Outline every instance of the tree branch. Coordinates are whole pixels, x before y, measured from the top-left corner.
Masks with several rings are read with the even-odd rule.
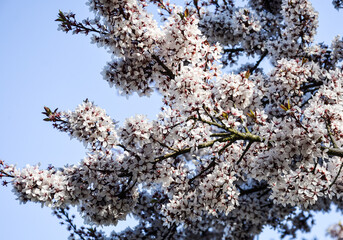
[[[215,158],[213,158],[209,165],[199,173],[195,176],[193,178],[189,179],[189,184],[191,184],[195,179],[199,177],[203,174],[208,170],[216,165],[215,160]]]
[[[339,170],[335,178],[331,184],[330,184],[329,188],[330,188],[334,185],[338,178],[341,172],[343,165],[343,163],[341,163]]]
[[[343,150],[338,148],[334,148],[322,147],[322,150],[326,151],[327,154],[331,156],[334,156],[343,157]]]
[[[176,152],[166,154],[162,156],[155,158],[155,162],[158,162],[166,159],[171,157],[175,157],[180,155],[183,154],[190,152],[194,147],[189,147],[184,149],[183,149]],[[220,138],[215,140],[209,141],[205,143],[199,144],[196,148],[200,149],[213,146],[215,142],[225,142],[233,140],[236,137],[234,136],[228,136],[230,137]]]
[[[265,50],[258,61],[256,63],[253,67],[249,69],[250,73],[252,74],[258,67],[264,58],[267,56],[268,52],[269,51]]]
[[[6,177],[14,178],[15,176],[10,174],[6,172],[1,169],[0,172],[0,178],[4,176],[1,176],[2,174]]]
[[[245,50],[242,48],[234,48],[230,49],[223,49],[224,53],[231,53],[243,51]]]
[[[174,74],[161,60],[158,56],[152,54],[152,58],[166,71],[164,72],[163,73],[168,76],[172,79],[175,79],[175,75]]]
[[[253,142],[250,141],[242,154],[240,158],[237,162],[236,164],[239,165],[239,164],[242,160],[245,155],[253,143]]]
[[[248,189],[242,189],[238,188],[240,189],[240,193],[241,195],[245,195],[256,192],[267,189],[268,188],[268,184],[264,184],[262,185]]]

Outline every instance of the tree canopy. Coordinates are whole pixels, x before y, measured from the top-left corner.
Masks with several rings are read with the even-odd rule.
[[[161,0],[88,0],[87,4],[96,17],[79,21],[74,13],[60,11],[56,20],[61,31],[89,35],[93,44],[106,48],[113,57],[102,70],[103,78],[122,95],[129,96],[135,93],[144,98],[157,91],[162,97],[163,106],[156,120],[149,120],[145,115],[137,115],[127,119],[121,126],[100,107],[86,98],[74,111],[62,111],[44,106],[44,121],[51,123],[53,127],[82,142],[86,149],[86,157],[78,164],[40,169],[38,165],[21,169],[0,160],[0,173],[5,185],[9,182],[21,202],[38,202],[53,209],[55,214],[69,224],[72,239],[229,239],[253,239],[267,225],[278,228],[282,236],[296,236],[297,230],[310,231],[312,212],[329,210],[332,203],[342,210],[343,180],[342,176],[343,158],[343,38],[336,36],[329,45],[314,42],[318,23],[318,14],[313,8],[310,0],[249,0],[242,6],[230,0],[186,1],[183,7]],[[140,221],[137,226],[107,236],[93,227],[77,229],[68,213],[69,206],[76,206],[86,223],[107,226],[116,224],[130,215]],[[147,9],[149,3],[159,7],[161,24],[157,22]],[[328,229],[331,235],[339,240],[342,226],[338,224]],[[261,66],[262,61],[269,61],[273,69],[267,73]],[[333,1],[334,8],[340,9],[343,5],[341,1]],[[246,64],[246,57],[252,58],[256,62]],[[237,70],[228,72],[233,65],[240,65]]]

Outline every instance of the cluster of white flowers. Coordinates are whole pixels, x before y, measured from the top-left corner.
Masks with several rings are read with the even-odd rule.
[[[75,202],[75,198],[72,196],[75,189],[75,186],[69,184],[68,180],[68,176],[61,170],[49,169],[51,170],[41,170],[38,165],[36,166],[27,166],[21,170],[15,169],[13,166],[13,174],[14,178],[13,183],[14,191],[20,201],[25,203],[26,201],[39,202],[50,207],[58,207]]]
[[[300,166],[297,170],[293,171],[289,171],[281,177],[272,185],[272,192],[271,197],[276,203],[280,203],[284,205],[289,204],[293,206],[304,206],[305,208],[312,204],[316,203],[317,199],[328,193],[327,191],[332,180],[331,178],[331,174],[321,167],[314,168],[314,166],[311,168]]]
[[[137,186],[135,186],[133,176],[122,169],[122,164],[125,160],[127,156],[120,154],[114,155],[110,152],[105,153],[101,151],[95,151],[97,152],[90,153],[80,164],[72,167],[69,182],[78,189],[75,190],[75,196],[79,201],[78,209],[87,223],[96,223],[102,225],[116,225],[119,220],[124,220],[134,204],[135,205],[138,194],[137,190]]]
[[[205,13],[201,20],[200,25],[202,32],[206,35],[208,40],[212,42],[218,42],[225,46],[226,45],[234,45],[238,43],[240,39],[234,35],[234,30],[232,22],[232,18],[234,13],[234,9],[228,8],[221,8],[218,13],[214,13],[209,11]]]
[[[213,92],[216,99],[216,101],[219,105],[224,111],[228,111],[232,108],[244,109],[251,105],[255,88],[255,85],[253,81],[247,79],[244,74],[238,75],[230,74],[232,75],[225,75],[221,78],[217,79],[214,83],[214,88]]]
[[[100,47],[106,47],[110,53],[115,54],[115,59],[108,63],[102,73],[105,80],[112,86],[114,85],[122,95],[128,95],[136,91],[141,96],[151,94],[152,90],[149,85],[153,80],[152,76],[154,63],[153,62],[154,49],[161,40],[163,35],[152,15],[147,13],[145,9],[147,5],[146,1],[127,0],[123,1],[113,0],[109,1],[105,0],[89,0],[88,5],[90,6],[90,10],[95,12],[97,16],[102,18],[105,28],[100,35],[93,35],[92,41]]]
[[[269,13],[273,15],[280,15],[281,11],[282,0],[249,0],[249,6],[250,6],[254,9],[260,13]]]
[[[267,48],[271,55],[273,60],[278,60],[282,58],[292,58],[297,57],[304,55],[305,47],[312,43],[316,34],[316,30],[318,26],[318,12],[316,12],[312,6],[311,2],[308,0],[292,0],[286,1],[284,0],[282,4],[282,13],[284,21],[285,27],[282,31],[279,37],[276,38],[276,40],[270,40],[267,45],[266,49]]]
[[[117,129],[116,131],[115,126],[113,120],[106,114],[105,110],[101,108],[86,100],[82,104],[77,107],[75,111],[71,112],[71,111],[62,113],[63,119],[60,123],[55,124],[55,127],[62,131],[68,132],[72,138],[76,138],[84,143],[85,145],[90,144],[90,147],[94,149],[100,149],[98,148],[109,149],[115,147],[118,142]]]
[[[303,59],[289,60],[283,59],[278,61],[274,70],[270,74],[268,95],[270,103],[267,108],[270,113],[276,116],[281,115],[283,110],[284,109],[280,108],[280,104],[289,105],[294,108],[297,107],[301,107],[304,103],[306,99],[304,95],[306,92],[306,87],[305,83],[314,84],[320,82],[322,78],[322,71],[317,64],[313,63],[314,62],[304,63],[307,62]]]
[[[330,47],[313,43],[319,19],[309,0],[267,0],[249,1],[247,7],[237,7],[230,1],[215,5],[213,13],[210,3],[201,7],[198,1],[193,1],[195,6],[179,7],[163,1],[127,0],[91,0],[87,2],[97,19],[77,23],[73,15],[58,14],[62,30],[84,33],[94,32],[93,42],[108,49],[115,57],[103,70],[104,78],[124,95],[136,92],[140,95],[148,95],[155,89],[162,94],[164,105],[156,120],[151,121],[141,114],[128,118],[119,130],[104,110],[87,101],[80,105],[72,112],[46,112],[47,120],[54,122],[54,126],[90,146],[88,156],[78,164],[61,169],[39,170],[38,166],[29,166],[21,170],[11,167],[3,169],[0,161],[0,177],[12,175],[15,192],[22,201],[34,201],[53,207],[77,205],[86,222],[104,225],[115,225],[130,213],[141,221],[136,228],[113,234],[107,239],[187,239],[202,238],[251,239],[268,224],[274,227],[286,228],[282,221],[290,218],[295,227],[290,233],[308,226],[299,220],[304,215],[296,215],[294,207],[301,207],[303,211],[326,210],[332,201],[338,205],[343,195],[342,159],[343,155],[343,71],[338,65],[343,57],[342,40],[337,36]],[[249,56],[260,56],[255,65],[246,65],[234,74],[222,74],[221,56],[233,51],[243,51]],[[147,11],[148,2],[157,4],[168,16],[161,28]],[[257,67],[266,56],[271,60],[274,69],[267,74]]]
[[[341,222],[337,223],[339,224],[335,224],[329,227],[327,231],[330,236],[331,237],[338,240],[343,238],[343,226]]]
[[[343,40],[338,34],[333,40],[331,46],[332,51],[331,56],[333,64],[339,63],[338,62],[343,60]]]
[[[206,80],[210,78],[211,74],[205,72],[202,68],[196,67],[190,67],[186,66],[188,67],[184,67],[182,72],[180,72],[180,76],[174,77],[176,78],[169,82],[169,88],[165,95],[165,103],[171,106],[180,106],[178,110],[183,114],[185,113],[188,115],[190,115],[196,111],[196,110],[201,109],[204,104],[207,104],[211,96],[210,88]]]
[[[220,14],[216,13],[208,12],[202,17],[200,24],[202,32],[204,33],[211,42],[219,42],[224,45],[229,45],[233,46],[241,44],[244,49],[248,51],[247,53],[252,53],[252,50],[262,49],[263,41],[261,38],[263,36],[260,34],[261,28],[261,24],[259,20],[259,17],[255,16],[251,10],[247,8],[238,8],[234,9],[230,8],[224,8],[220,10]]]

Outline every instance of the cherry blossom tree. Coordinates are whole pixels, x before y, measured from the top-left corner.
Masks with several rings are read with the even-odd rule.
[[[161,0],[88,0],[87,4],[96,17],[79,21],[73,13],[59,11],[57,20],[60,31],[91,35],[91,42],[105,48],[113,57],[102,72],[103,78],[122,95],[129,96],[135,93],[142,97],[151,95],[155,91],[161,94],[163,106],[156,120],[150,120],[142,115],[133,116],[120,125],[109,116],[104,109],[87,99],[72,111],[61,111],[44,107],[45,120],[58,130],[66,133],[84,144],[87,152],[80,164],[42,169],[37,166],[28,166],[22,169],[0,162],[3,185],[10,183],[20,202],[38,202],[53,209],[54,213],[66,223],[72,231],[70,239],[220,239],[253,239],[267,225],[277,228],[283,236],[294,236],[298,230],[310,231],[313,212],[328,211],[333,203],[342,210],[343,180],[342,176],[343,158],[343,38],[336,36],[329,45],[314,43],[319,15],[312,6],[310,0],[249,0],[244,7],[238,6],[232,0],[190,1],[181,6]],[[76,206],[86,223],[104,226],[116,224],[130,215],[140,221],[137,226],[107,236],[93,227],[77,228],[68,212],[69,206]],[[161,25],[147,11],[148,4],[155,4],[160,10]],[[272,70],[267,74],[261,66],[262,61],[270,61]],[[332,237],[338,236],[341,224],[328,229]],[[243,64],[245,56],[256,60],[251,64]],[[332,1],[336,9],[342,8],[342,1]],[[236,71],[229,70],[233,65],[241,65]]]

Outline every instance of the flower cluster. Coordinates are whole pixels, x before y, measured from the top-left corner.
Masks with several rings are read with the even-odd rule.
[[[226,75],[214,82],[214,88],[213,92],[217,102],[221,108],[225,111],[229,111],[233,108],[244,109],[251,105],[253,97],[255,85],[254,82],[246,78],[244,74],[240,75],[236,75],[232,74],[233,75]]]
[[[329,227],[327,231],[330,236],[331,237],[338,240],[343,238],[343,226],[341,222],[337,223],[339,224],[335,224]]]
[[[203,17],[200,23],[201,28],[202,32],[206,35],[211,42],[219,42],[224,45],[229,45],[234,46],[240,44],[242,45],[243,49],[251,53],[252,53],[251,49],[262,49],[263,42],[261,38],[263,37],[260,33],[261,29],[261,23],[258,17],[253,14],[248,8],[240,8],[234,9],[228,8],[224,8],[218,13],[207,12]]]
[[[176,6],[162,0],[89,0],[88,5],[96,15],[95,19],[78,22],[72,13],[59,13],[60,30],[93,35],[92,42],[107,49],[114,57],[102,72],[105,79],[122,94],[127,96],[135,92],[141,96],[150,95],[155,88],[162,96],[163,106],[155,121],[139,115],[129,118],[119,128],[103,109],[86,100],[73,111],[59,112],[45,108],[46,121],[52,122],[55,127],[88,145],[88,155],[78,164],[58,169],[40,170],[38,166],[28,166],[22,169],[0,163],[0,177],[12,178],[13,187],[20,201],[35,201],[54,208],[77,204],[80,214],[88,224],[115,225],[130,214],[140,221],[135,228],[106,237],[100,231],[97,236],[102,239],[251,239],[262,231],[264,225],[271,225],[293,236],[297,230],[307,230],[309,226],[304,218],[309,219],[310,211],[327,211],[332,202],[342,208],[343,184],[342,170],[343,166],[343,72],[339,65],[343,58],[341,38],[336,36],[330,47],[313,43],[318,23],[318,15],[308,0],[249,1],[246,7],[238,7],[231,1],[210,1],[206,3],[195,0],[185,7]],[[234,73],[224,73],[223,62],[236,63],[241,53],[258,58],[254,64],[245,64]],[[146,10],[149,3],[157,4],[163,12],[164,21],[161,27]],[[260,65],[265,58],[270,58],[273,70],[266,74]],[[333,228],[329,231],[336,236],[338,231]],[[287,221],[293,225],[289,230]]]
[[[41,170],[38,165],[36,166],[29,166],[29,165],[21,170],[15,169],[13,166],[13,174],[14,178],[12,183],[14,191],[20,201],[25,203],[26,201],[39,202],[50,207],[60,207],[66,204],[76,203],[74,202],[78,200],[73,197],[75,186],[69,184],[68,177],[63,170],[55,170],[54,168],[49,170]]]
[[[92,149],[110,149],[114,147],[118,142],[118,138],[114,123],[112,119],[107,115],[105,111],[87,100],[84,103],[78,106],[75,111],[71,112],[72,111],[61,113],[63,120],[57,122],[54,126],[61,131],[68,132],[72,138],[76,138],[81,141],[87,146],[88,143]]]
[[[80,202],[77,208],[87,223],[96,223],[102,225],[116,225],[119,220],[125,220],[127,215],[136,203],[138,195],[137,188],[135,185],[133,176],[122,169],[122,163],[125,161],[126,155],[119,155],[114,156],[108,151],[106,155],[102,152],[95,152],[90,154],[77,166],[73,167],[69,180],[73,186],[77,186],[77,190],[75,192],[75,197],[80,200]]]
[[[331,55],[332,61],[334,64],[338,62],[343,60],[343,40],[338,34],[333,40],[331,45],[332,51]]]
[[[271,55],[274,60],[278,60],[282,58],[293,58],[297,56],[305,56],[304,52],[307,46],[313,42],[317,27],[318,27],[318,13],[314,9],[310,1],[308,0],[290,0],[288,1],[283,1],[282,6],[282,12],[283,18],[285,22],[285,27],[281,33],[280,36],[275,39],[271,40],[267,43],[267,48]]]

